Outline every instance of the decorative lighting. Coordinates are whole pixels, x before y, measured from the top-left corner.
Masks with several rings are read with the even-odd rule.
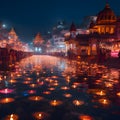
[[[58,106],[62,104],[62,101],[58,100],[52,100],[51,102],[50,100],[50,105],[53,106]]]
[[[77,106],[79,106],[84,104],[84,101],[78,100],[73,100],[73,104]]]
[[[1,100],[0,98],[0,103],[4,104],[9,103],[14,101],[14,98],[2,98]]]

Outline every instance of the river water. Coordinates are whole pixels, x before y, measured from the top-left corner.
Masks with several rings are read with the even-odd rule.
[[[120,73],[118,69],[110,69],[105,66],[101,65],[93,64],[89,64],[86,62],[78,60],[67,60],[67,59],[50,56],[42,55],[35,55],[24,59],[12,65],[9,65],[9,68],[6,72],[5,70],[0,72],[0,120],[119,120],[120,118]]]

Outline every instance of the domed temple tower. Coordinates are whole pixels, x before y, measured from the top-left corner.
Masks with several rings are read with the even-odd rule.
[[[35,37],[35,39],[33,41],[34,51],[38,53],[43,53],[44,51],[44,41],[39,32]]]
[[[101,34],[106,34],[106,33],[110,34],[114,34],[115,30],[115,26],[116,24],[117,18],[114,12],[110,7],[108,3],[106,3],[105,8],[101,11],[98,13],[96,22],[94,26],[93,27],[92,32],[94,32]],[[94,31],[93,30],[94,28]]]

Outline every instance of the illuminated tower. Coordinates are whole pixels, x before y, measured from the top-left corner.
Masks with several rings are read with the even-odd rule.
[[[37,52],[42,53],[43,51],[44,45],[44,41],[39,32],[35,37],[35,39],[33,41],[34,48],[35,52]]]
[[[16,44],[17,40],[18,42],[18,37],[13,27],[8,34],[9,44],[11,45]]]
[[[98,13],[96,22],[94,26],[93,25],[93,29],[96,30],[94,31],[100,34],[107,34],[105,33],[110,34],[114,34],[115,30],[115,24],[117,20],[117,18],[113,10],[111,9],[109,4],[107,2],[106,4],[103,10],[102,10]]]

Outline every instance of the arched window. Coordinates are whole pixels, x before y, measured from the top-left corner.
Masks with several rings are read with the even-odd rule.
[[[115,28],[111,27],[110,32],[112,35],[114,33],[114,29]]]
[[[106,32],[109,33],[109,27],[106,27]]]

